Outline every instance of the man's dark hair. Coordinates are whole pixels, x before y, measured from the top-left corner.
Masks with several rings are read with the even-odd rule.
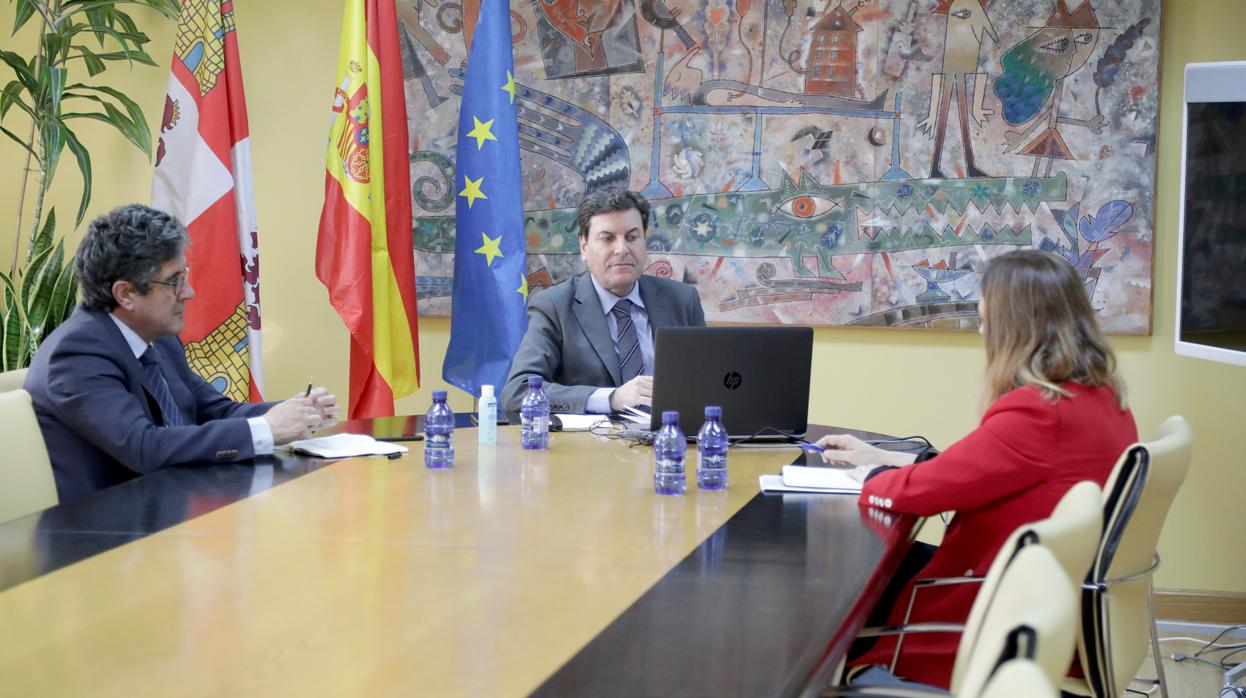
[[[75,274],[84,304],[97,310],[111,311],[117,304],[112,292],[113,284],[119,280],[129,281],[140,293],[147,293],[155,275],[161,266],[180,255],[189,243],[188,233],[184,225],[171,215],[139,204],[130,204],[116,208],[92,221],[76,253]]]
[[[587,195],[579,205],[576,218],[580,239],[586,238],[589,234],[590,220],[593,216],[632,209],[637,210],[641,217],[643,231],[647,231],[650,209],[650,205],[642,194],[617,187],[596,190]]]

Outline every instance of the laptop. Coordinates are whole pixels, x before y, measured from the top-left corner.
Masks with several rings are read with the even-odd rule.
[[[694,438],[704,419],[704,406],[717,405],[723,408],[723,421],[730,439],[789,440],[806,434],[813,338],[812,327],[727,327],[671,328],[657,329],[655,345],[654,387],[650,427],[654,432],[661,427],[661,413],[670,409],[680,412],[680,427],[689,438]]]

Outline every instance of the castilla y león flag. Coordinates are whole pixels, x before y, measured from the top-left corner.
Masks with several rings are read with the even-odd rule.
[[[186,255],[197,297],[185,305],[185,326],[181,335],[190,367],[227,396],[238,401],[262,400],[258,243],[252,183],[249,132],[231,0],[183,0],[162,122],[152,190],[152,206],[175,216],[187,226],[192,242]]]
[[[346,0],[338,74],[327,150],[325,199],[320,222],[315,271],[330,293],[330,300],[351,336],[349,418],[393,415],[393,399],[413,392],[419,385],[418,348],[407,122],[394,0]]]

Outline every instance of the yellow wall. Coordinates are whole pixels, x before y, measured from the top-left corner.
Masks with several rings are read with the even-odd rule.
[[[1176,357],[1172,351],[1183,66],[1186,62],[1246,59],[1240,28],[1246,25],[1246,4],[1236,0],[1168,0],[1163,19],[1162,93],[1153,337],[1114,337],[1141,433],[1148,434],[1169,414],[1185,414],[1197,437],[1194,466],[1169,518],[1160,546],[1164,562],[1156,581],[1161,586],[1246,591],[1246,555],[1238,537],[1246,527],[1246,450],[1234,440],[1246,430],[1246,369]],[[323,180],[322,160],[339,38],[340,0],[311,0],[297,3],[258,2],[236,4],[252,131],[261,256],[265,367],[269,396],[285,396],[302,389],[310,375],[343,396],[347,386],[347,337],[312,269]],[[816,333],[811,421],[903,434],[925,434],[938,445],[946,445],[975,425],[974,397],[982,364],[981,344],[976,333],[824,329]],[[94,156],[96,184],[91,216],[120,203],[149,200],[150,166],[137,151],[103,127],[91,123],[80,134]],[[399,413],[423,411],[431,388],[442,388],[440,369],[450,326],[444,319],[420,319],[424,389],[398,403]],[[23,160],[17,147],[0,143],[0,231],[0,264],[11,260],[17,179]],[[167,69],[139,67],[132,73],[117,67],[110,83],[137,99],[157,127],[164,96]],[[165,66],[171,53],[173,25],[138,12],[141,27],[154,37],[150,53]],[[65,162],[52,197],[63,219],[75,209],[77,181],[72,162]],[[13,6],[6,2],[0,10],[0,27],[11,27]],[[471,403],[462,393],[451,391],[452,407],[466,410]],[[0,43],[24,51],[28,48],[5,36]],[[18,122],[11,113],[4,123],[12,129]]]

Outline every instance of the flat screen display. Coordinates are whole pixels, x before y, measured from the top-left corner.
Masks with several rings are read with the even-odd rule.
[[[1210,348],[1241,353],[1246,360],[1246,102],[1188,102],[1187,106],[1184,211],[1178,341]]]

